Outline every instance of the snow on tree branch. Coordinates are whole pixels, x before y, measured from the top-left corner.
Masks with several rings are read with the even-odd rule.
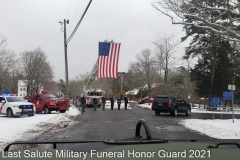
[[[240,42],[240,0],[217,0],[213,1],[207,0],[155,0],[152,4],[153,7],[161,13],[170,18],[173,24],[190,25],[213,32],[217,35],[219,35],[230,40],[236,41]]]

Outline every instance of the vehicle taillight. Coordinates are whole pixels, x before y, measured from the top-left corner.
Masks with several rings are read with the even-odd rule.
[[[171,102],[168,102],[168,107],[172,106],[171,105]]]

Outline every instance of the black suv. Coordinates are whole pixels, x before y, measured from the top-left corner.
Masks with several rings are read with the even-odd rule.
[[[154,97],[154,100],[152,104],[152,110],[154,110],[156,115],[160,115],[161,112],[167,113],[171,113],[172,115],[177,116],[179,112],[180,113],[185,113],[187,115],[191,115],[191,108],[190,104],[189,104],[180,97],[164,96],[163,96],[158,95]]]

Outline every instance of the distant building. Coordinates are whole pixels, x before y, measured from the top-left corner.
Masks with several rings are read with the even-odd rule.
[[[39,87],[39,93],[44,90],[44,86],[40,84]]]
[[[18,96],[19,96],[23,97],[27,95],[27,80],[18,80]]]
[[[139,89],[133,89],[135,90],[128,91],[124,94],[128,95],[137,95],[139,91]]]

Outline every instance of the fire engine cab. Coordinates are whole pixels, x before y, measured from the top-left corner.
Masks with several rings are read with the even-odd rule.
[[[98,60],[97,60],[91,72],[86,81],[86,82],[83,87],[83,93],[86,98],[86,106],[90,106],[93,105],[93,98],[97,98],[98,102],[97,106],[101,106],[102,104],[102,97],[105,96],[105,91],[104,91],[101,89],[97,88],[93,89],[94,88],[93,85],[96,80],[97,80],[97,76],[95,75],[97,75],[98,67]]]
[[[97,98],[98,100],[98,106],[100,107],[102,104],[102,98],[105,94],[105,93],[104,91],[100,89],[95,89],[97,90],[86,90],[84,93],[85,98],[86,96],[86,105],[89,106],[93,105],[93,98]]]
[[[27,100],[27,101],[32,103],[35,104],[36,108],[36,112],[39,113],[37,112],[41,113],[42,111],[46,114],[50,114],[52,110],[53,111],[59,111],[60,113],[64,113],[68,110],[70,106],[70,102],[69,99],[67,99],[59,98],[45,90],[44,90],[39,93],[32,96],[26,96],[23,98]]]

